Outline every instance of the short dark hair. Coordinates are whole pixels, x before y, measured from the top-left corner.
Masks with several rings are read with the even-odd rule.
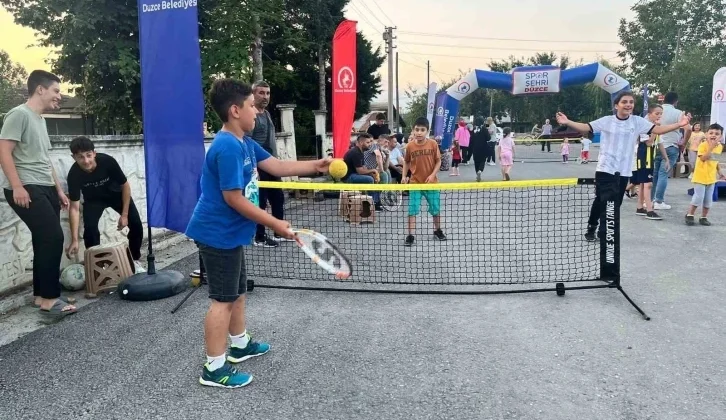
[[[215,80],[209,92],[209,102],[216,113],[223,123],[228,122],[228,118],[229,108],[233,105],[242,106],[243,102],[252,94],[252,90],[250,86],[238,80],[229,78]]]
[[[385,120],[386,118],[385,114],[383,113],[379,113],[377,114],[376,115],[376,120]]]
[[[678,100],[678,94],[675,92],[668,92],[664,97],[664,103],[672,105],[676,103]]]
[[[416,127],[424,127],[427,129],[431,128],[430,127],[428,119],[425,117],[420,117],[416,119],[413,125],[414,129]]]
[[[359,135],[358,136],[356,140],[358,142],[362,141],[366,139],[371,139],[373,138],[372,135],[371,135],[367,133],[363,133]]]
[[[721,132],[722,134],[724,131],[724,127],[717,123],[712,123],[714,124],[709,125],[708,130],[717,130]]]
[[[79,153],[83,153],[96,150],[95,149],[94,143],[88,138],[84,136],[79,136],[71,140],[70,146],[70,150],[73,155]]]
[[[613,100],[613,105],[617,105],[623,98],[629,96],[633,98],[634,100],[635,96],[632,91],[622,91],[617,94]]]
[[[258,88],[262,87],[266,88],[270,88],[270,87],[269,83],[263,80],[259,80],[252,85],[252,89],[253,91],[257,89]]]
[[[27,82],[28,93],[31,97],[34,94],[38,86],[41,86],[47,89],[54,83],[61,83],[61,79],[52,73],[42,70],[35,70],[30,73]]]
[[[654,111],[659,108],[662,109],[663,107],[659,104],[655,103],[657,104],[650,104],[648,107],[648,113],[652,113]]]

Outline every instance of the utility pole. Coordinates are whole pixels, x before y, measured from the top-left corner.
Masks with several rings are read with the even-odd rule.
[[[393,104],[394,76],[394,64],[393,49],[395,48],[393,42],[395,38],[393,34],[394,27],[386,27],[383,36],[384,41],[386,41],[386,49],[388,56],[388,112],[387,114],[389,122],[389,128],[393,131],[396,120],[394,116]]]
[[[398,128],[398,126],[399,120],[398,115],[400,115],[399,92],[399,59],[398,61],[399,54],[400,53],[396,52],[396,65],[395,74],[396,82],[395,80],[396,86],[396,111],[397,115],[396,120],[396,128]]]
[[[678,60],[680,51],[681,33],[681,28],[679,28],[678,31],[677,39],[677,43],[674,60],[671,64],[669,87],[669,91],[672,91],[673,79],[673,72]]]
[[[429,85],[430,87],[430,60],[427,60],[427,85],[426,83],[427,89]]]

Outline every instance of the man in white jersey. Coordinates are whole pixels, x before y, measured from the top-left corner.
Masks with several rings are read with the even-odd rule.
[[[570,127],[583,133],[594,132],[601,132],[599,155],[595,178],[596,196],[592,205],[585,238],[589,241],[595,241],[595,235],[602,212],[602,207],[607,198],[614,198],[618,207],[621,205],[628,179],[632,174],[632,165],[634,160],[635,148],[641,134],[662,134],[674,131],[689,124],[690,115],[684,115],[678,123],[657,126],[641,117],[632,114],[635,102],[635,98],[632,92],[625,92],[618,93],[613,102],[616,111],[615,115],[608,115],[590,123],[571,122],[564,113],[557,113],[557,122]],[[600,228],[601,234],[605,227],[601,224]]]
[[[659,140],[667,155],[666,159],[660,154],[656,155],[654,161],[654,170],[653,187],[651,191],[651,199],[654,201],[654,210],[668,210],[672,207],[664,202],[664,197],[668,182],[668,171],[677,162],[679,154],[679,142],[681,138],[679,131],[674,131],[662,135]],[[663,114],[661,118],[661,123],[665,125],[676,123],[683,117],[684,112],[676,108],[678,104],[678,96],[676,92],[669,92],[664,96]],[[684,141],[688,141],[692,131],[690,126],[685,126],[683,136]]]

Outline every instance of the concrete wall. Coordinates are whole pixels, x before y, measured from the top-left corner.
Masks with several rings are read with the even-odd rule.
[[[23,222],[19,219],[7,203],[3,195],[0,195],[0,295],[10,290],[26,284],[31,280],[32,260],[33,256],[30,232]],[[96,150],[110,155],[117,159],[131,185],[133,199],[139,210],[141,218],[146,228],[146,196],[143,136],[90,136],[96,146]],[[51,136],[52,149],[50,153],[53,164],[63,187],[67,191],[66,178],[68,171],[74,162],[70,154],[69,147],[72,136]],[[108,209],[98,224],[103,243],[125,240],[125,230],[119,233],[116,229],[118,215],[112,210]],[[277,152],[280,159],[297,160],[294,136],[291,132],[278,133]],[[61,223],[65,236],[65,248],[70,242],[70,230],[67,211],[61,211]],[[152,233],[155,239],[162,235],[171,235],[177,233],[153,228]],[[82,224],[79,230],[80,256],[84,250],[82,236],[83,229]],[[61,269],[71,263],[64,254]],[[205,140],[208,148],[211,138]],[[146,229],[144,235],[146,240]]]

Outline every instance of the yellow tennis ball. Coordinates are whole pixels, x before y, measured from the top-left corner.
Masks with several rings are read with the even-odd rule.
[[[348,170],[347,164],[341,159],[334,159],[331,163],[329,167],[329,172],[332,177],[336,179],[341,179],[347,174]]]

